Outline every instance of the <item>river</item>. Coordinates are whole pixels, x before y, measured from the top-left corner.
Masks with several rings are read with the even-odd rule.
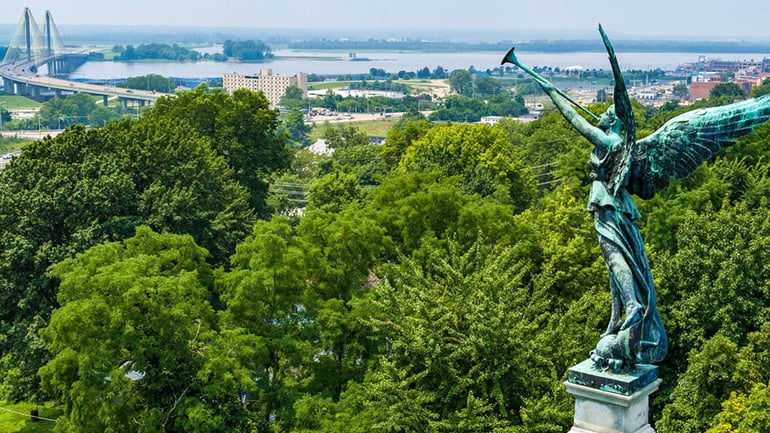
[[[390,73],[401,71],[417,71],[427,66],[431,71],[440,66],[449,71],[473,67],[478,70],[492,69],[498,66],[504,53],[480,52],[452,53],[378,52],[356,52],[357,61],[345,60],[349,53],[333,52],[316,52],[285,50],[275,51],[276,59],[262,63],[216,62],[211,61],[191,62],[88,62],[73,72],[71,78],[112,79],[157,74],[182,78],[203,78],[220,77],[225,73],[256,73],[263,68],[271,69],[276,75],[293,75],[299,72],[322,75],[366,74],[373,68],[382,69]],[[618,53],[619,64],[623,70],[632,69],[650,70],[654,69],[673,70],[683,63],[694,63],[702,54],[708,59],[736,60],[759,59],[769,57],[770,53],[667,53]],[[581,66],[587,69],[609,69],[606,53],[592,52],[550,53],[517,51],[517,57],[526,64],[532,66],[546,66],[564,68],[574,66]]]

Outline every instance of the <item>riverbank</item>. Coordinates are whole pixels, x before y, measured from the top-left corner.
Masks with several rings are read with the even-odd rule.
[[[440,53],[390,52],[358,52],[359,56],[368,58],[368,61],[341,61],[337,53],[282,50],[274,53],[276,57],[269,62],[253,63],[200,61],[196,62],[158,62],[148,63],[126,62],[88,62],[73,72],[72,78],[84,77],[96,79],[124,78],[152,74],[181,78],[221,77],[226,73],[258,73],[260,69],[271,69],[274,74],[290,76],[300,72],[322,76],[361,75],[369,73],[371,69],[381,69],[390,73],[402,71],[417,71],[426,67],[432,71],[440,66],[447,71],[473,68],[479,71],[492,70],[500,65],[500,61],[505,52]],[[742,53],[699,52],[659,53],[626,53],[618,51],[618,60],[622,70],[650,70],[659,69],[673,71],[683,64],[696,62],[701,55],[709,59],[734,60],[760,59],[770,56],[770,52]],[[519,58],[532,66],[547,66],[561,69],[578,66],[587,69],[610,70],[606,53],[594,52],[556,53],[530,52],[516,49]]]

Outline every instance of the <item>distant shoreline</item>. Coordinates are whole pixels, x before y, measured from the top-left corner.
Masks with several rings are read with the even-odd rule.
[[[492,43],[463,43],[443,42],[376,40],[357,41],[351,40],[318,40],[289,43],[287,47],[292,50],[313,51],[348,51],[352,52],[385,51],[427,53],[499,52],[506,52],[512,45],[521,51],[552,53],[605,52],[603,44],[598,40],[520,41],[504,41]],[[661,53],[718,52],[735,54],[765,52],[770,55],[770,42],[726,41],[665,41],[661,40],[647,41],[618,40],[612,42],[616,52],[635,53]]]

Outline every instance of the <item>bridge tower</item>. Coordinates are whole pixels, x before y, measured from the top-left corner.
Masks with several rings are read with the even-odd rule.
[[[63,41],[50,11],[46,11],[46,19],[45,34],[47,55],[61,54],[64,50],[64,46]]]
[[[54,22],[50,11],[46,11],[46,16],[44,30],[43,32],[35,21],[29,8],[25,8],[21,18],[10,41],[6,55],[2,63],[9,63],[20,60],[24,60],[31,61],[39,57],[49,56],[63,52],[64,45],[59,32]]]

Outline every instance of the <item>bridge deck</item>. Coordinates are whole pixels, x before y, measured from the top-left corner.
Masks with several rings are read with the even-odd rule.
[[[154,101],[163,96],[172,96],[172,94],[159,92],[128,89],[76,82],[37,74],[32,71],[42,66],[74,54],[59,54],[30,60],[18,61],[12,63],[0,64],[0,77],[11,82],[24,84],[42,89],[70,92],[79,92],[110,97],[114,96],[125,100]]]

